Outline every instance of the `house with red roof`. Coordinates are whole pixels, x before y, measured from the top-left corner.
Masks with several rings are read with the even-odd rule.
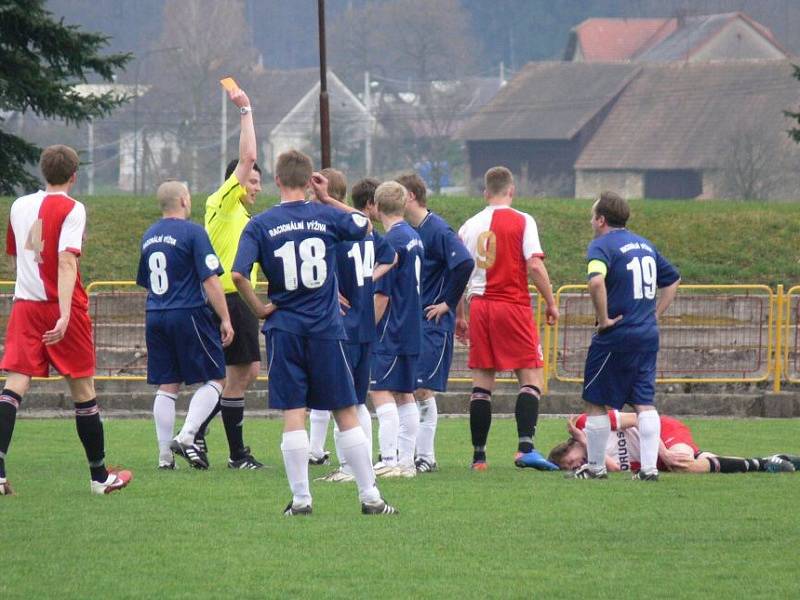
[[[571,30],[563,60],[574,62],[660,62],[671,61],[694,62],[718,60],[765,59],[784,59],[790,56],[777,40],[770,29],[741,12],[666,18],[591,18],[584,21]]]

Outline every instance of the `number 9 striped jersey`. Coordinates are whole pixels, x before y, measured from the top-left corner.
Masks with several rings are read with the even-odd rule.
[[[475,262],[475,267],[467,287],[467,296],[479,295],[485,299],[529,306],[530,302],[526,261],[532,257],[545,257],[540,242],[536,223],[532,216],[507,206],[488,206],[482,211],[465,222],[459,230],[459,236]]]

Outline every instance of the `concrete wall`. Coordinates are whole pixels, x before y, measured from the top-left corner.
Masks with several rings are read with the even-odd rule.
[[[596,196],[602,191],[607,190],[614,191],[627,199],[644,197],[644,173],[635,171],[602,171],[576,170],[575,196],[579,198],[592,198]]]

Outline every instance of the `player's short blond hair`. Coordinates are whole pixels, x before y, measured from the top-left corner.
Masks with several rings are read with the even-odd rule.
[[[162,212],[173,211],[180,207],[180,199],[189,195],[189,191],[187,185],[181,181],[173,180],[167,180],[159,185],[156,195],[160,208]]]
[[[330,196],[341,202],[344,202],[347,194],[347,179],[343,172],[333,168],[325,168],[319,172],[328,180],[328,192]]]
[[[305,188],[308,184],[311,178],[313,170],[312,162],[309,156],[297,150],[289,150],[279,155],[276,162],[275,173],[276,177],[280,180],[282,186],[289,189]]]
[[[53,185],[61,185],[67,183],[77,170],[80,162],[77,152],[71,147],[64,145],[53,145],[44,149],[40,157],[40,169],[47,183]]]
[[[508,189],[514,182],[512,173],[508,168],[501,166],[497,166],[489,169],[486,173],[484,179],[486,193],[491,197],[499,196],[505,194]]]
[[[378,211],[383,214],[389,216],[404,216],[407,195],[407,191],[405,187],[399,183],[394,181],[388,181],[379,185],[375,191],[375,201]]]

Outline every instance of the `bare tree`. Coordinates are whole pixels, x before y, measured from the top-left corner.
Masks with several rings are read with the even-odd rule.
[[[220,87],[218,82],[221,77],[233,74],[240,80],[250,72],[256,63],[256,52],[252,45],[249,23],[245,19],[244,3],[240,0],[168,0],[164,8],[163,29],[156,48],[175,48],[174,52],[161,52],[154,54],[152,62],[152,92],[144,104],[154,130],[175,132],[180,151],[178,166],[183,176],[188,176],[194,191],[216,186],[218,175],[216,165],[219,157]]]
[[[720,166],[721,182],[720,191],[724,197],[751,200],[766,200],[785,193],[790,183],[792,151],[786,138],[752,123],[738,125],[729,136],[727,144],[728,151],[723,155]]]

